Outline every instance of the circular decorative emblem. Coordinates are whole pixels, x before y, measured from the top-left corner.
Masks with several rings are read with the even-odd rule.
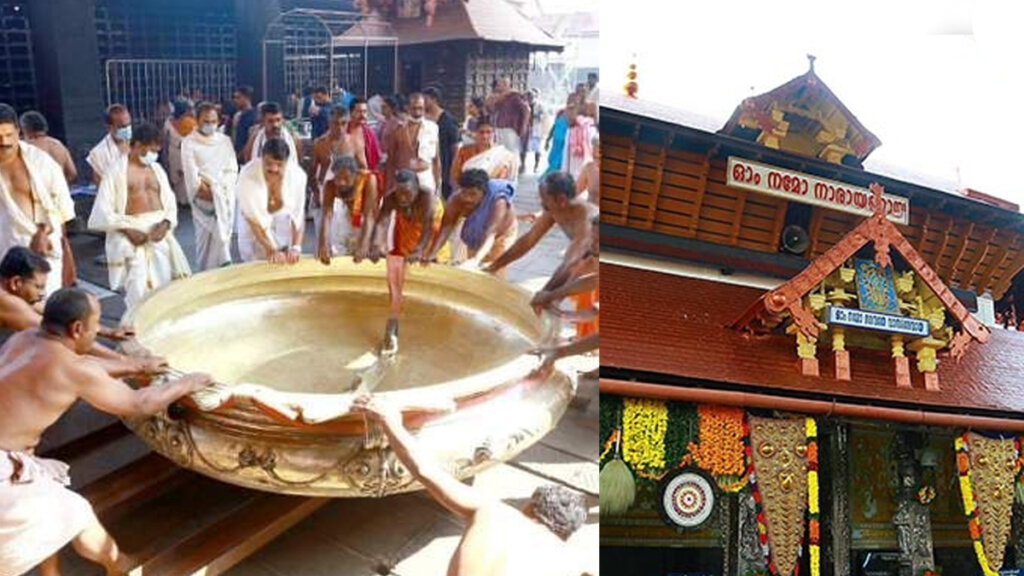
[[[662,497],[663,510],[665,518],[669,523],[684,528],[692,529],[700,526],[707,521],[711,514],[715,500],[714,492],[711,481],[703,474],[692,471],[684,471],[668,479],[663,488]]]

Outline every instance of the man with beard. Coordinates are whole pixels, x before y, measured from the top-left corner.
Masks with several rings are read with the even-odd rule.
[[[262,260],[277,264],[295,264],[301,259],[303,230],[305,223],[305,193],[307,176],[299,166],[290,159],[290,150],[285,141],[279,138],[270,138],[263,146],[260,157],[248,163],[241,171],[236,186],[236,195],[241,218],[237,225],[239,250],[242,260],[246,262]]]
[[[356,264],[368,256],[378,202],[377,179],[368,171],[360,169],[355,159],[350,156],[341,156],[336,158],[331,168],[331,177],[323,187],[323,202],[322,225],[318,232],[318,257],[322,263],[329,266],[332,256],[352,254]]]
[[[432,242],[436,241],[440,229],[444,211],[443,202],[435,195],[421,189],[417,176],[410,170],[401,170],[396,173],[394,186],[385,197],[378,221],[375,226],[375,240],[370,259],[376,261],[386,254],[387,276],[390,300],[390,307],[384,342],[381,347],[381,355],[394,355],[398,349],[398,322],[402,305],[402,294],[405,278],[406,264],[419,262],[426,265]],[[389,243],[387,236],[391,225],[394,218],[393,235]]]
[[[367,101],[358,97],[353,99],[349,107],[350,113],[348,132],[357,151],[356,155],[357,160],[361,157],[365,160],[360,163],[360,167],[378,173],[381,157],[381,150],[373,130],[369,127],[367,120],[369,109]]]
[[[421,189],[433,195],[440,190],[439,134],[437,124],[425,117],[425,99],[421,93],[410,94],[408,106],[409,116],[407,120],[396,127],[390,136],[389,149],[387,156],[387,176],[385,180],[390,187],[398,170],[412,170],[416,176]]]
[[[65,232],[65,224],[75,218],[74,206],[63,172],[58,164],[44,151],[20,140],[18,118],[12,106],[0,103],[0,254],[15,246],[24,246],[48,258],[53,269],[65,272],[64,259],[73,259]],[[48,281],[46,294],[51,294],[62,286],[61,274],[54,274]],[[69,285],[74,282],[73,270],[69,277],[62,279]]]
[[[301,157],[301,144],[285,125],[283,113],[279,105],[274,102],[265,102],[260,107],[261,120],[259,126],[254,129],[250,135],[242,154],[243,158],[246,163],[261,156],[265,142],[274,138],[282,139],[289,148],[289,161],[299,166]]]

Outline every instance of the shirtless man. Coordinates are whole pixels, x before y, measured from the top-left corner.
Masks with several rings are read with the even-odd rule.
[[[446,204],[441,233],[428,260],[436,261],[437,253],[448,240],[460,220],[465,218],[460,237],[468,249],[468,259],[463,263],[451,262],[467,269],[477,269],[483,264],[488,264],[506,251],[516,240],[518,233],[518,225],[513,202],[516,186],[512,181],[489,178],[486,171],[479,169],[468,169],[460,175],[458,192],[452,196]]]
[[[327,182],[331,166],[335,158],[342,156],[350,156],[355,158],[360,169],[366,169],[367,165],[364,145],[348,133],[349,119],[349,114],[343,107],[337,106],[331,109],[328,131],[313,142],[312,161],[308,170],[308,190],[313,200],[310,206],[319,207],[322,203],[323,187]]]
[[[415,93],[409,97],[409,117],[395,125],[390,135],[388,145],[385,182],[388,187],[393,186],[396,172],[400,170],[412,170],[418,177],[420,187],[434,194],[440,191],[440,164],[438,130],[437,124],[425,117],[425,100],[422,94]]]
[[[401,411],[377,397],[360,396],[352,407],[381,425],[396,456],[437,502],[467,523],[459,545],[449,563],[448,576],[573,576],[594,573],[586,568],[595,561],[583,555],[566,541],[586,521],[587,511],[582,497],[566,488],[555,485],[542,486],[535,491],[529,503],[520,510],[498,500],[493,500],[453,477],[425,452],[416,439],[404,427]]]
[[[581,170],[580,175],[577,181],[577,191],[581,196],[585,191],[587,194],[587,200],[596,207],[600,208],[600,186],[599,182],[600,174],[600,149],[599,134],[594,134],[591,140],[592,152],[592,160],[586,163]]]
[[[64,288],[53,295],[46,303],[41,328],[18,332],[0,350],[0,575],[11,576],[26,572],[39,563],[43,576],[59,575],[57,552],[69,542],[82,557],[102,565],[108,575],[126,573],[130,563],[98,520],[87,500],[68,489],[68,467],[61,462],[39,458],[33,454],[43,432],[80,398],[106,413],[124,417],[155,415],[177,399],[209,385],[210,377],[194,373],[166,384],[134,390],[120,380],[112,379],[99,364],[84,356],[92,347],[99,328],[100,306],[95,296],[76,288]]]
[[[124,290],[126,306],[131,309],[148,293],[178,279],[189,276],[191,272],[190,265],[173,233],[178,221],[176,199],[165,172],[156,160],[162,143],[160,130],[151,124],[143,123],[133,133],[129,155],[110,166],[100,185],[89,221],[89,229],[104,232],[110,287],[114,290]]]
[[[47,276],[51,269],[49,261],[24,247],[12,247],[0,261],[0,330],[21,331],[39,327],[42,322],[42,305]],[[166,360],[156,357],[129,357],[119,354],[97,342],[88,353],[101,363],[113,377],[120,377],[143,373],[155,373],[166,367]],[[98,336],[115,340],[122,340],[132,335],[132,330],[108,328],[100,325]]]
[[[26,246],[49,259],[53,268],[61,270],[62,274],[48,278],[47,294],[55,292],[62,285],[70,285],[76,280],[73,257],[66,233],[66,224],[75,218],[74,206],[62,169],[46,152],[21,140],[18,119],[12,107],[0,102],[0,255],[13,246]]]
[[[556,223],[570,239],[570,245],[566,251],[566,259],[575,258],[589,247],[591,223],[591,218],[598,213],[596,207],[576,196],[576,186],[571,176],[563,172],[552,172],[542,178],[539,189],[542,208],[541,214],[535,221],[531,229],[516,241],[514,245],[487,267],[486,272],[496,273],[517,260],[530,251]]]
[[[360,156],[365,160],[365,164],[361,163],[360,167],[374,172],[378,172],[381,155],[380,146],[373,131],[367,124],[369,109],[367,101],[358,97],[353,99],[349,107],[350,111],[350,118],[347,131],[352,138],[352,143],[355,148],[357,160]]]
[[[385,195],[378,222],[375,226],[375,241],[370,256],[374,262],[386,254],[387,276],[390,300],[390,307],[385,337],[381,350],[382,355],[395,355],[398,347],[398,320],[400,316],[406,264],[419,262],[426,265],[428,261],[426,257],[440,230],[444,207],[439,197],[421,190],[415,174],[410,170],[401,170],[396,173],[394,187]],[[392,217],[396,220],[390,250],[387,236],[390,229]]]
[[[92,169],[91,181],[95,185],[99,184],[109,167],[120,158],[128,154],[132,132],[132,118],[127,108],[121,104],[113,104],[106,109],[106,120],[107,134],[90,152],[87,158],[87,162]]]
[[[377,180],[369,171],[359,169],[356,159],[351,156],[340,156],[335,161],[331,169],[333,176],[325,185],[323,191],[323,210],[321,218],[325,224],[320,227],[318,234],[318,257],[321,262],[328,266],[333,255],[351,253],[355,262],[358,263],[368,256],[375,222],[378,203]],[[344,210],[335,216],[336,200],[341,200]]]

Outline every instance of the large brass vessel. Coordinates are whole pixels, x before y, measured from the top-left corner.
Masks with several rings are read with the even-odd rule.
[[[128,420],[127,424],[155,450],[184,467],[233,484],[280,493],[341,497],[379,496],[421,488],[394,457],[379,431],[349,410],[356,389],[370,391],[403,408],[403,419],[425,448],[459,478],[471,476],[526,449],[555,426],[575,392],[572,378],[531,352],[553,328],[532,311],[526,291],[489,276],[441,266],[409,267],[397,357],[378,359],[375,349],[382,338],[388,298],[383,265],[340,259],[327,267],[309,258],[292,267],[255,263],[210,271],[173,284],[153,294],[125,316],[123,323],[134,327],[138,336],[123,347],[128,354],[140,354],[143,348],[168,358],[174,373],[202,371],[213,375],[215,384],[154,417]]]

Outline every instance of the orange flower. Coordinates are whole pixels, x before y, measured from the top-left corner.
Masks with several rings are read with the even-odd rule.
[[[957,460],[960,474],[966,474],[968,470],[968,459],[966,453],[961,452],[957,454]]]
[[[818,542],[820,539],[820,529],[819,522],[812,520],[810,523],[810,529],[809,538],[811,542]]]
[[[807,447],[807,453],[806,457],[808,462],[816,462],[818,458],[818,453],[817,442],[810,442]]]
[[[979,526],[976,519],[971,519],[969,522],[969,529],[970,535],[973,540],[977,540],[980,539],[980,531]]]

